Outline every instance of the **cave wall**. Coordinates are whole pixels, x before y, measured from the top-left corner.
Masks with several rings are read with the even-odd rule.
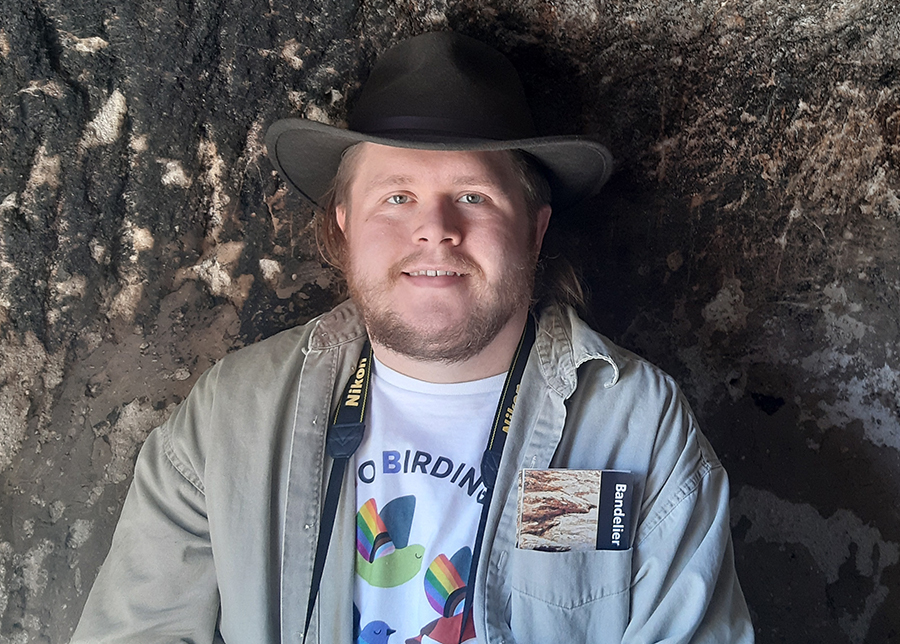
[[[376,54],[399,39],[432,29],[454,29],[490,42],[518,65],[543,132],[599,134],[616,156],[618,170],[599,199],[559,219],[591,290],[593,321],[605,334],[671,372],[681,384],[730,474],[736,562],[760,642],[900,643],[900,310],[900,22],[893,1],[650,0],[403,0],[399,1],[159,0],[154,3],[71,0],[0,0],[0,513],[0,643],[67,642],[109,543],[141,441],[182,400],[199,374],[226,353],[322,313],[339,300],[339,279],[317,256],[309,206],[287,192],[264,155],[265,126],[282,116],[299,115],[340,124]]]

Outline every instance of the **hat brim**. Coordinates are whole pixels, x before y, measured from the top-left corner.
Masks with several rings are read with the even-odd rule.
[[[521,150],[537,158],[547,171],[555,209],[565,209],[597,194],[612,172],[613,160],[607,148],[591,137],[574,135],[540,137],[512,140],[469,139],[421,132],[400,132],[387,136],[376,136],[300,118],[289,118],[277,121],[267,130],[266,143],[269,158],[285,181],[313,203],[320,206],[337,171],[344,150],[357,143],[366,142],[401,148],[447,151],[484,151]]]

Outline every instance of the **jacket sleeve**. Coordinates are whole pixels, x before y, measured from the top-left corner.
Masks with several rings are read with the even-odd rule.
[[[673,404],[664,414],[649,470],[641,515],[642,519],[634,541],[632,564],[633,579],[630,620],[623,639],[624,643],[676,642],[698,644],[750,644],[755,639],[748,610],[735,572],[728,505],[729,499],[727,475],[704,436],[700,433],[686,402],[679,392],[672,399]]]
[[[127,642],[131,644],[177,642],[208,643],[214,641],[219,602],[202,479],[202,459],[197,425],[202,418],[202,385],[198,383],[191,395],[175,412],[168,422],[151,433],[142,448],[136,463],[134,477],[115,532],[110,550],[91,591],[72,641],[77,644]]]

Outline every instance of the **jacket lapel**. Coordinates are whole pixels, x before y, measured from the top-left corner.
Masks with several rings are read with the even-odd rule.
[[[321,643],[351,644],[353,640],[353,609],[355,570],[356,537],[355,486],[355,470],[350,466],[345,472],[344,480],[329,551],[324,570],[318,601],[319,611],[320,639]]]
[[[324,338],[337,341],[317,345],[314,339],[301,371],[288,468],[287,487],[283,526],[281,564],[281,641],[302,643],[324,491],[332,462],[325,454],[325,437],[333,404],[339,397],[341,388],[352,373],[362,341],[359,325],[339,325],[345,330],[345,338],[329,337],[327,328],[320,329]],[[353,576],[355,572],[355,497],[354,472],[351,466],[345,474],[333,532],[316,605],[311,622],[307,644],[352,644],[353,626]],[[339,308],[331,313],[353,318]]]

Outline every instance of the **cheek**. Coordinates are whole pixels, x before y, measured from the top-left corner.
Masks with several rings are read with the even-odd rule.
[[[358,268],[378,269],[378,267],[389,266],[398,259],[399,250],[396,237],[382,227],[368,225],[350,226],[347,236],[347,248],[353,264]]]
[[[534,230],[533,225],[526,225],[526,227],[513,234],[508,235],[506,239],[500,242],[506,245],[498,245],[497,248],[507,248],[506,254],[511,258],[515,258],[519,261],[529,260],[537,255],[539,248],[535,243]]]

